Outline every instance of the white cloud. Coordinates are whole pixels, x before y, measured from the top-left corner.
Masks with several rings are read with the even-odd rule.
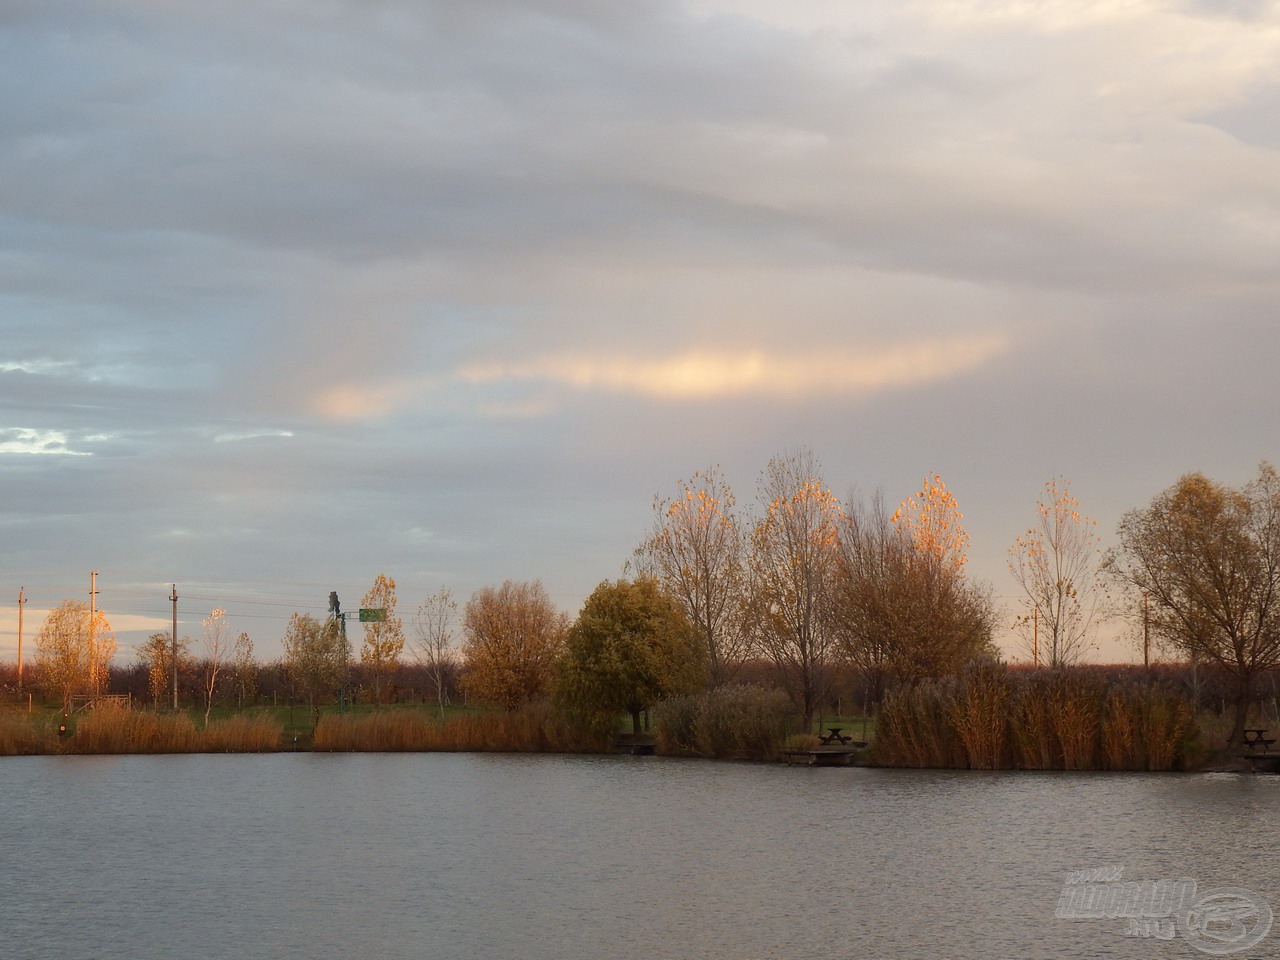
[[[91,452],[74,450],[69,447],[66,434],[61,432],[23,428],[0,429],[0,440],[0,454],[54,455],[73,456],[91,456]]]

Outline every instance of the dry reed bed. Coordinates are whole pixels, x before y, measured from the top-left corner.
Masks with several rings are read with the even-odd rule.
[[[329,714],[322,717],[315,731],[313,746],[316,751],[395,752],[399,751],[560,753],[594,752],[608,749],[610,744],[587,732],[575,729],[561,720],[550,710],[541,705],[513,712],[465,714],[442,721],[409,711],[387,711],[354,715]]]
[[[1189,705],[1181,695],[1161,684],[1128,683],[1108,684],[1084,672],[1067,670],[1016,676],[998,664],[973,665],[959,675],[919,684],[890,693],[881,708],[873,759],[886,766],[1001,769],[1162,771],[1186,768],[1197,749],[1195,722]]]
[[[10,715],[0,718],[0,755],[71,754],[142,754],[220,752],[269,752],[279,750],[283,731],[279,723],[268,717],[238,716],[210,723],[207,729],[201,730],[184,714],[159,714],[142,710],[99,708],[75,719],[68,736],[60,737],[50,723],[34,721],[27,717]]]

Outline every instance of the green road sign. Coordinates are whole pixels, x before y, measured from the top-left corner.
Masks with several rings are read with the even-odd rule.
[[[387,618],[387,613],[386,608],[361,608],[359,611],[359,622],[384,622]]]

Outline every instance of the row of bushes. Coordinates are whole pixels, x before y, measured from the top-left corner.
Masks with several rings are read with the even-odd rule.
[[[1060,770],[1168,770],[1185,768],[1198,759],[1194,718],[1183,695],[1159,683],[1109,684],[1084,671],[1064,671],[1016,676],[999,664],[974,664],[960,674],[899,689],[886,696],[878,720],[873,761],[887,766],[961,768]]]
[[[24,714],[0,714],[0,756],[56,754],[137,754],[223,752],[272,752],[280,749],[283,731],[281,725],[270,717],[241,715],[209,723],[208,729],[199,729],[186,714],[161,714],[124,708],[101,707],[70,722],[65,736],[46,720],[35,720]]]
[[[799,730],[795,709],[788,697],[779,690],[751,685],[718,688],[702,694],[669,700],[659,704],[653,711],[656,751],[666,755],[729,759],[777,760],[789,737]]]

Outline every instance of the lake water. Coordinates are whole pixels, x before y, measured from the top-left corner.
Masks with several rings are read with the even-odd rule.
[[[1194,878],[1202,889],[1238,886],[1280,912],[1280,776],[1044,774],[830,769],[641,758],[423,754],[64,757],[0,759],[0,958],[131,958],[457,958],[461,960],[756,960],[760,958],[1182,958],[1210,956],[1180,934],[1169,941],[1130,935],[1124,919],[1058,919],[1055,914],[1067,874],[1093,868],[1122,868],[1125,881]],[[1269,936],[1237,957],[1280,957],[1279,922]]]

